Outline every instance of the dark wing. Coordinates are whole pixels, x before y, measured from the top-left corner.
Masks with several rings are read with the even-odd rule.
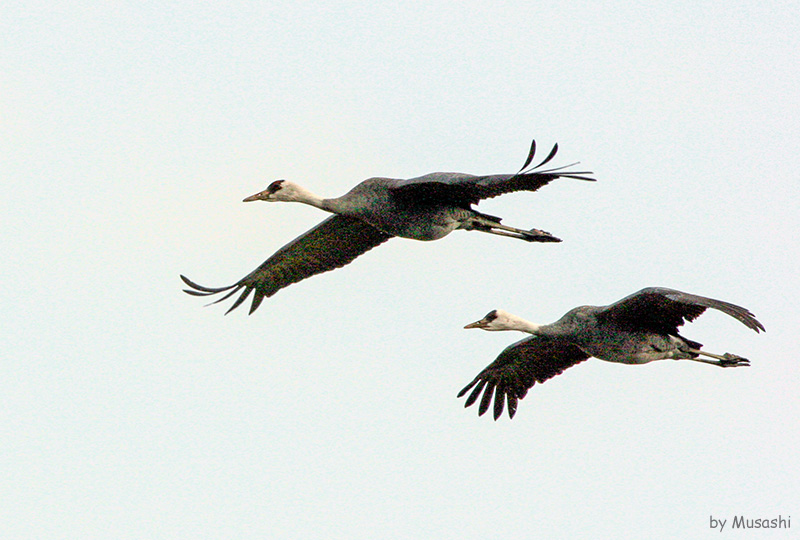
[[[232,286],[217,288],[211,288],[198,285],[181,274],[181,278],[191,289],[183,289],[189,294],[200,296],[208,296],[227,291],[231,292],[212,303],[218,303],[244,289],[226,313],[238,307],[255,290],[249,313],[255,311],[265,297],[270,297],[280,289],[314,275],[344,266],[360,255],[393,237],[360,220],[340,215],[334,215],[284,246],[251,273]]]
[[[493,416],[496,421],[502,413],[505,399],[508,403],[508,415],[512,419],[516,412],[518,400],[524,398],[528,390],[537,382],[541,383],[561,373],[566,369],[587,359],[589,355],[571,343],[560,339],[535,336],[531,336],[509,346],[470,383],[459,392],[457,397],[461,397],[468,391],[474,387],[465,403],[465,407],[472,405],[483,392],[478,412],[482,416],[488,408],[494,393],[494,407]]]
[[[536,166],[528,167],[532,160],[536,149],[534,140],[523,168],[516,174],[508,174],[480,176],[458,173],[433,173],[417,178],[399,181],[391,190],[396,197],[412,199],[416,201],[425,201],[455,204],[462,207],[467,207],[471,204],[476,204],[481,200],[516,191],[533,191],[558,178],[570,178],[591,181],[595,179],[584,175],[593,174],[590,172],[565,170],[568,166],[544,170],[537,170],[551,160],[558,151],[557,143],[546,158]]]
[[[613,304],[599,309],[596,316],[599,322],[614,323],[624,327],[649,330],[661,333],[676,334],[678,327],[697,318],[708,308],[716,309],[738,320],[748,327],[757,332],[765,329],[749,310],[730,303],[666,288],[651,287],[643,289]]]

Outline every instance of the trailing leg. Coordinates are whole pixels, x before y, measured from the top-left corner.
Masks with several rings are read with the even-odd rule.
[[[709,360],[701,358],[692,358],[692,360],[722,367],[736,367],[749,366],[750,364],[748,359],[730,353],[726,353],[723,355],[719,355],[695,349],[689,349],[689,352],[695,354],[712,358],[716,360]]]
[[[560,239],[545,231],[537,229],[524,230],[504,225],[500,223],[500,218],[483,214],[475,213],[471,218],[464,223],[463,228],[470,230],[477,230],[493,234],[521,239],[530,242],[562,242]]]

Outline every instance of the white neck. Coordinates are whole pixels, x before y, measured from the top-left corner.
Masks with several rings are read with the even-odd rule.
[[[542,325],[537,324],[521,318],[512,314],[507,313],[503,318],[504,320],[500,323],[501,329],[519,331],[531,334],[539,334],[541,329]]]
[[[285,193],[280,200],[291,202],[297,202],[313,206],[322,209],[326,209],[325,200],[306,189],[296,184],[293,184],[289,193]],[[285,187],[284,190],[289,191]]]
[[[275,200],[302,203],[333,213],[338,213],[342,214],[347,212],[347,208],[341,203],[341,198],[321,198],[310,191],[296,184],[292,184],[283,188]]]

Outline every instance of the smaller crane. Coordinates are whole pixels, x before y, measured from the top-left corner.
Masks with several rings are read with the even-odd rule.
[[[679,336],[678,327],[697,318],[708,308],[716,309],[738,320],[757,333],[765,328],[747,309],[730,303],[666,288],[651,287],[643,289],[608,306],[582,306],[572,309],[554,323],[542,325],[533,323],[501,310],[493,310],[480,320],[465,326],[490,331],[514,330],[534,334],[509,346],[471,382],[457,394],[460,398],[473,388],[465,403],[465,407],[472,405],[483,392],[478,411],[481,416],[487,411],[494,393],[494,420],[499,419],[507,400],[509,417],[513,418],[519,401],[536,382],[542,383],[592,356],[610,362],[629,364],[644,364],[655,360],[684,359],[707,363],[722,367],[749,366],[749,360],[729,353],[718,355],[701,350],[702,344]]]

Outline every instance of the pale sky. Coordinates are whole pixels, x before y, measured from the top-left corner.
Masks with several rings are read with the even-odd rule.
[[[800,229],[800,13],[795,2],[693,2],[623,3],[444,2],[377,4],[373,2],[6,2],[0,10],[0,153],[3,270],[0,381],[0,537],[19,539],[221,539],[751,538],[755,532],[729,530],[731,517],[791,518],[791,530],[770,531],[770,538],[794,538],[800,525],[798,302]],[[297,181],[321,196],[338,196],[371,175],[405,178],[440,170],[484,174],[516,172],[533,137],[544,148],[559,142],[557,165],[578,161],[599,180],[592,184],[563,178],[535,193],[509,194],[478,206],[511,226],[544,229],[564,239],[562,244],[533,244],[462,230],[431,244],[395,238],[343,268],[282,289],[251,316],[183,294],[179,273],[211,287],[232,284],[289,241],[327,216],[303,205],[240,202],[278,177]],[[576,305],[610,303],[645,286],[671,287],[744,305],[767,327],[760,336],[719,312],[708,312],[682,332],[711,350],[749,357],[752,367],[726,370],[687,361],[628,366],[592,359],[529,391],[513,420],[477,416],[455,394],[503,349],[523,335],[461,329],[495,307],[546,324]],[[729,520],[725,533],[710,527],[710,517]]]

